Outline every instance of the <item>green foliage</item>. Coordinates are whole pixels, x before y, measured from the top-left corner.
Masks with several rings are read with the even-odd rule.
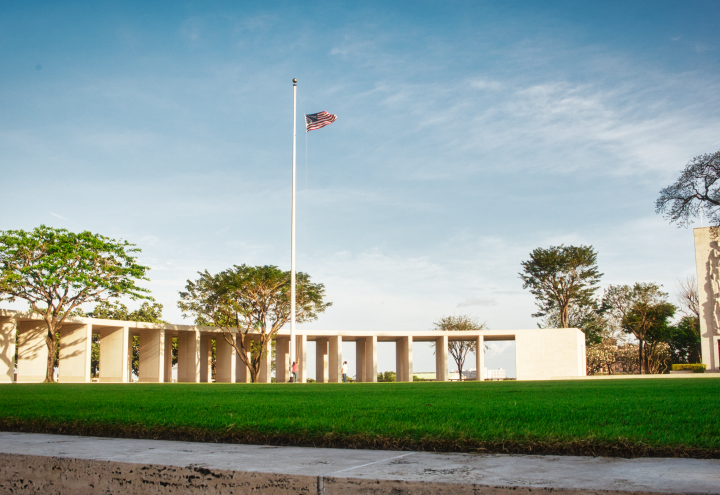
[[[47,326],[46,344],[48,348],[48,359],[46,381],[53,381],[53,363],[56,350],[55,334],[64,320],[83,304],[125,296],[135,299],[151,299],[148,295],[149,291],[136,285],[137,280],[146,280],[148,267],[138,264],[135,254],[141,251],[126,241],[119,241],[85,231],[78,234],[42,225],[29,232],[18,230],[0,231],[0,300],[14,301],[20,299],[27,301],[33,311],[41,314]]]
[[[672,364],[672,371],[690,370],[701,373],[705,372],[706,368],[706,364],[696,363],[692,364],[684,363],[677,364]]]
[[[649,373],[649,367],[658,344],[667,340],[670,332],[668,320],[675,314],[676,307],[667,301],[667,293],[661,291],[657,284],[649,283],[637,283],[632,286],[627,285],[617,286],[610,285],[604,293],[602,301],[602,308],[606,315],[614,319],[625,333],[632,334],[638,341],[638,355],[641,374]],[[647,343],[647,353],[645,348]]]
[[[200,277],[195,281],[188,280],[185,291],[180,293],[179,307],[186,317],[193,316],[197,323],[209,324],[222,329],[224,333],[230,334],[235,327],[243,334],[233,345],[239,357],[248,368],[253,382],[257,380],[263,356],[268,350],[271,338],[290,320],[290,272],[281,270],[274,266],[236,266],[215,275],[206,272],[199,272]],[[313,321],[332,304],[324,302],[325,291],[324,284],[310,282],[310,276],[299,271],[296,275],[296,321],[300,323]],[[252,340],[247,334],[254,334]]]
[[[199,272],[200,278],[195,281],[187,281],[186,292],[180,292],[181,300],[178,304],[181,310],[201,321],[208,322],[217,327],[234,327],[266,333],[270,330],[278,331],[290,319],[290,272],[281,270],[274,266],[235,266],[214,276],[206,272]],[[324,284],[311,283],[309,275],[298,271],[296,275],[296,322],[301,323],[313,321],[332,304],[323,302],[325,291]]]
[[[562,246],[552,246],[547,249],[537,248],[530,253],[530,260],[521,262],[524,271],[518,274],[523,281],[523,289],[529,289],[536,298],[536,304],[540,310],[532,317],[543,317],[554,311],[558,311],[560,327],[569,329],[569,309],[571,304],[581,307],[593,304],[593,296],[598,287],[602,274],[597,271],[597,254],[592,246]]]
[[[99,376],[100,344],[100,334],[92,334],[91,343],[91,375],[94,379]]]
[[[667,337],[667,341],[671,348],[673,363],[696,363],[702,360],[700,349],[699,322],[697,317],[691,316],[685,316],[674,327],[669,327]]]
[[[12,301],[19,298],[28,301],[33,309],[42,314],[51,309],[55,315],[63,311],[67,313],[84,303],[103,300],[124,295],[139,299],[148,299],[148,290],[135,285],[135,280],[146,280],[147,267],[137,264],[134,254],[141,251],[126,241],[119,241],[85,231],[77,234],[61,229],[55,229],[42,225],[31,232],[20,230],[0,231],[0,298]]]
[[[645,328],[644,334],[646,341],[666,341],[668,337],[669,321],[675,314],[676,308],[673,304],[666,302],[662,302],[655,304],[648,304],[641,302],[637,302],[631,309],[622,321],[622,327],[625,332],[629,334],[639,334],[643,332],[642,328]]]
[[[149,436],[164,430],[163,438],[185,431],[199,439],[202,432],[220,437],[233,433],[239,441],[249,432],[266,442],[296,439],[290,444],[325,445],[321,439],[329,437],[336,445],[353,446],[358,437],[368,438],[377,449],[380,441],[394,442],[387,447],[405,445],[405,449],[475,450],[485,442],[525,445],[535,453],[547,445],[578,445],[618,447],[617,455],[623,455],[628,445],[674,448],[686,455],[692,449],[720,449],[720,422],[716,421],[720,400],[720,378],[686,379],[636,379],[585,381],[489,382],[357,383],[350,387],[339,384],[106,384],[102,386],[27,384],[3,387],[3,399],[0,403],[0,421],[9,419],[42,428],[47,424],[108,427],[115,436],[132,436],[133,427]]]
[[[387,371],[383,372],[379,372],[377,377],[377,381],[380,382],[396,382],[396,372],[390,371]]]
[[[114,302],[104,301],[95,306],[93,310],[85,315],[91,318],[117,320],[165,324],[169,323],[162,319],[163,304],[144,302],[139,309],[131,312],[124,304]]]

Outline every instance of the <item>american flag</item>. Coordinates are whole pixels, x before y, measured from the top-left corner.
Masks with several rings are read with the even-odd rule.
[[[327,113],[326,111],[322,111],[315,114],[305,115],[306,125],[306,132],[313,130],[319,129],[332,123],[337,119],[337,115]]]

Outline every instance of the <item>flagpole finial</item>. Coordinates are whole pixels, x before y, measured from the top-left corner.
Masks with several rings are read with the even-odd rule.
[[[297,79],[295,77],[293,80],[294,85],[295,84],[297,83]]]

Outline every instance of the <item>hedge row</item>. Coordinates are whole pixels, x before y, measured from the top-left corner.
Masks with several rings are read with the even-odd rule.
[[[706,364],[672,364],[672,371],[690,370],[696,373],[701,373],[705,372],[706,368]]]

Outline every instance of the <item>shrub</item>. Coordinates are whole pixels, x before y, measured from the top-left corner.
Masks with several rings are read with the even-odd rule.
[[[396,380],[396,373],[392,371],[387,371],[383,373],[378,373],[377,381],[380,382],[395,382]]]
[[[672,364],[672,371],[690,370],[696,373],[704,373],[706,369],[706,364]]]

